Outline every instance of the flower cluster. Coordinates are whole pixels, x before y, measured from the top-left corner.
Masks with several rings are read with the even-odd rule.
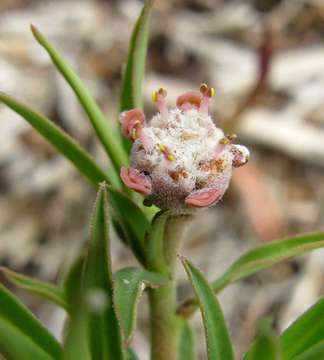
[[[222,130],[216,127],[208,111],[209,103],[214,94],[214,89],[202,84],[199,91],[191,91],[179,96],[174,109],[168,109],[166,103],[166,90],[162,88],[154,92],[152,96],[158,107],[158,113],[147,123],[142,109],[137,108],[121,113],[122,134],[133,141],[131,157],[131,168],[122,167],[120,176],[126,186],[146,196],[145,204],[154,204],[163,209],[190,207],[202,208],[214,205],[221,199],[227,188],[232,174],[232,167],[238,167],[243,165],[248,161],[249,153],[248,149],[244,146],[233,144],[236,136],[232,135],[225,136]]]

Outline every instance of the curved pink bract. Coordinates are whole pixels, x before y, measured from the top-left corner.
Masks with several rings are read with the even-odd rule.
[[[186,197],[185,202],[189,207],[193,207],[198,208],[208,207],[212,205],[220,199],[222,194],[221,193],[218,189],[214,189],[210,188],[208,189],[204,189],[195,191],[190,194]]]
[[[137,169],[131,168],[122,167],[120,172],[120,176],[125,185],[130,188],[142,194],[147,195],[151,194],[152,188],[151,182],[149,178],[146,176],[140,173]]]
[[[136,108],[131,110],[123,112],[121,116],[122,132],[124,136],[134,141],[135,140],[139,137],[141,133],[141,129],[143,128],[145,120],[145,116],[143,110],[138,108]]]
[[[185,111],[187,110],[194,109],[199,109],[201,102],[203,98],[202,94],[199,92],[193,91],[189,91],[179,96],[176,103],[178,108]]]

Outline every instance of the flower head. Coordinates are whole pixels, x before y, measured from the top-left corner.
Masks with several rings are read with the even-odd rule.
[[[162,88],[152,94],[152,100],[157,103],[159,112],[146,124],[145,115],[141,109],[132,109],[121,114],[122,132],[126,137],[134,141],[131,156],[131,168],[121,168],[121,178],[126,186],[147,196],[146,203],[153,203],[163,209],[190,207],[202,208],[214,205],[221,199],[229,185],[232,173],[232,168],[244,165],[248,160],[249,152],[246,147],[234,144],[235,135],[225,135],[221,129],[216,127],[208,112],[209,103],[214,94],[214,89],[202,84],[199,92],[190,91],[178,97],[176,108],[168,110],[165,99],[167,95],[166,90]]]

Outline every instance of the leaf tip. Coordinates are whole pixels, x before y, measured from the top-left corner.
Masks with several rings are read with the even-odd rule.
[[[7,97],[6,93],[2,91],[0,91],[0,101],[3,101],[5,97]]]
[[[33,35],[38,42],[40,42],[41,38],[42,34],[41,36],[41,33],[34,24],[30,24],[30,29]]]
[[[30,24],[30,28],[33,34],[34,34],[35,36],[38,31],[34,24]]]
[[[185,269],[187,269],[189,265],[190,262],[189,261],[185,256],[178,254],[177,255],[177,256],[181,262]]]
[[[108,185],[106,181],[105,180],[100,182],[99,181],[98,187],[98,191],[103,191],[107,189],[107,185]]]

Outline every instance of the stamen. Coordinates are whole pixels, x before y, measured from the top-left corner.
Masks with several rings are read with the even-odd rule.
[[[154,91],[153,90],[152,97],[152,101],[157,103],[159,111],[162,117],[165,118],[168,116],[168,110],[166,105],[166,101],[165,99],[167,95],[167,93],[166,89],[162,88],[158,89],[160,90]]]
[[[200,85],[200,92],[203,94],[205,94],[208,90],[209,89],[207,84],[203,83]]]
[[[216,146],[215,151],[215,156],[217,156],[221,154],[225,147],[225,146],[230,144],[234,141],[236,140],[237,136],[236,134],[229,134],[222,138]]]
[[[215,90],[212,86],[211,89],[210,87],[207,94],[210,98],[215,96]]]
[[[168,148],[164,145],[163,144],[159,144],[159,148],[164,155],[166,159],[170,161],[174,161],[175,159],[175,157],[169,149],[170,148]]]
[[[153,91],[152,94],[152,100],[153,102],[157,102],[158,100],[158,92],[157,91]]]
[[[210,100],[215,94],[215,89],[212,87],[208,87],[208,85],[204,83],[200,85],[200,91],[203,96],[202,99],[199,110],[202,113],[207,115],[208,113],[208,109]]]
[[[226,145],[230,144],[234,141],[236,140],[237,136],[236,134],[229,134],[227,135],[219,141],[219,144]]]
[[[139,137],[138,131],[140,127],[141,123],[140,121],[135,121],[133,125],[133,127],[131,131],[131,136],[134,141]]]

